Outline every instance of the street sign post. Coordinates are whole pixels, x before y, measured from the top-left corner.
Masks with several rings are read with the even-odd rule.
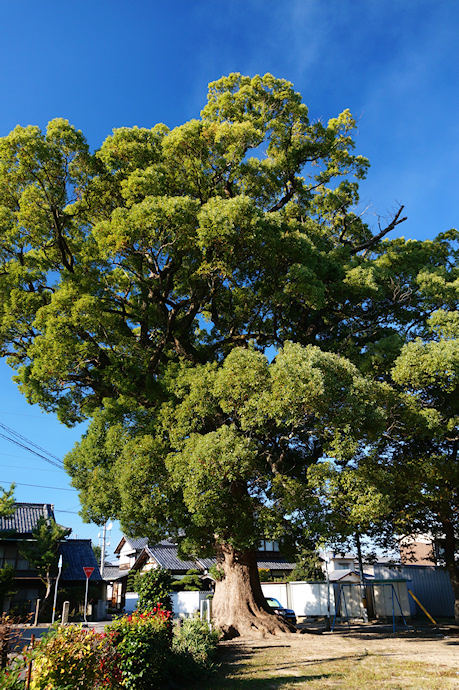
[[[87,609],[88,589],[89,579],[95,568],[93,567],[83,567],[84,572],[86,577],[86,589],[85,594],[84,615],[84,621],[87,626],[87,620],[86,615]]]
[[[57,600],[58,584],[61,573],[63,560],[62,555],[62,553],[59,557],[58,568],[58,573],[55,584],[55,589],[53,606],[52,617],[52,623],[53,625],[55,620],[56,604]]]

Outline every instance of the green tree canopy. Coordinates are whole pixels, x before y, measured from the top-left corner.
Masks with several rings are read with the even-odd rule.
[[[405,343],[422,335],[427,316],[442,307],[453,280],[455,232],[446,233],[427,243],[384,238],[404,220],[402,206],[373,232],[358,212],[358,184],[368,170],[368,160],[354,152],[355,120],[347,110],[326,123],[310,121],[307,108],[289,82],[267,75],[252,78],[234,73],[213,83],[200,117],[171,130],[164,125],[116,129],[95,153],[91,153],[82,134],[64,120],[52,120],[44,133],[37,127],[18,127],[0,142],[0,344],[26,397],[69,424],[90,417],[89,431],[65,462],[83,501],[83,516],[98,523],[116,516],[132,534],[181,537],[183,550],[215,549],[226,576],[217,583],[214,607],[217,622],[230,632],[283,627],[266,612],[257,574],[254,546],[260,535],[292,538],[318,517],[321,506],[307,480],[307,468],[329,453],[345,465],[360,446],[398,423],[397,405],[388,385],[391,368]],[[263,353],[271,346],[279,353],[272,363]]]

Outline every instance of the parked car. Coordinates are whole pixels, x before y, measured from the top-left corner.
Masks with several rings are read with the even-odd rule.
[[[267,597],[266,600],[269,606],[275,614],[283,618],[289,622],[295,624],[297,623],[295,612],[291,609],[287,609],[282,606],[278,600],[272,597]]]

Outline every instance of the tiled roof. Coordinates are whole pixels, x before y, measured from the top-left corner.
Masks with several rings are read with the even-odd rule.
[[[201,569],[206,570],[210,570],[208,569],[216,564],[216,558],[214,557],[212,558],[199,558],[198,557],[197,562],[201,567]]]
[[[94,570],[89,579],[92,582],[102,580],[96,559],[92,548],[90,539],[70,539],[60,544],[59,550],[63,558],[63,565],[61,579],[64,581],[86,581],[86,576],[82,567],[94,567]]]
[[[121,540],[115,549],[115,553],[119,553],[125,542],[129,547],[131,547],[133,551],[139,551],[145,547],[148,543],[148,538],[144,537],[134,538],[126,537],[124,534]]]
[[[129,538],[125,537],[127,543],[135,550],[139,550],[144,548],[148,543],[148,538],[143,537],[137,538]]]
[[[202,571],[208,571],[216,562],[216,558],[200,558],[187,560],[183,560],[178,557],[178,545],[166,542],[162,542],[158,544],[146,546],[139,558],[145,556],[156,561],[160,567],[173,571],[180,571],[184,573],[188,570],[195,569]],[[296,564],[287,561],[281,557],[270,561],[257,559],[258,567],[270,570],[292,570]]]
[[[177,557],[178,546],[171,544],[158,544],[153,546],[147,546],[145,550],[148,555],[156,560],[162,568],[174,571],[180,570],[185,572],[190,569],[201,569],[196,561],[192,560],[182,560]]]
[[[9,517],[4,517],[0,518],[0,532],[7,531],[12,531],[19,535],[30,535],[37,524],[40,517],[47,519],[55,520],[53,511],[55,507],[51,504],[35,503],[15,503],[15,513]]]
[[[331,571],[329,574],[329,582],[337,582],[341,580],[346,577],[349,577],[353,575],[359,577],[358,573],[353,570],[349,569],[338,569],[340,570]]]
[[[104,572],[103,579],[108,582],[111,582],[125,577],[129,574],[129,570],[121,570],[115,565],[104,565]]]
[[[279,559],[271,561],[257,559],[258,569],[277,570],[291,570],[295,567],[295,563],[292,563],[282,559]]]

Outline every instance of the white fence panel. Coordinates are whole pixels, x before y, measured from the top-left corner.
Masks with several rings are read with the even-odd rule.
[[[363,618],[364,615],[362,597],[362,589],[360,584],[350,583],[341,583],[335,584],[335,597],[337,602],[339,596],[339,610],[338,615],[344,618],[354,619]]]
[[[181,591],[172,593],[172,604],[173,614],[176,618],[180,616],[185,617],[192,616],[196,611],[199,612],[200,610],[201,601],[206,600],[209,594],[209,591]]]
[[[290,603],[289,608],[293,609],[297,616],[328,616],[328,607],[327,582],[310,583],[304,582],[288,582],[288,591]],[[335,611],[335,606],[333,589],[330,585],[330,615],[334,615]]]
[[[288,604],[287,591],[287,587],[286,583],[270,583],[262,582],[261,585],[262,590],[265,597],[272,597],[278,600],[284,608],[291,608]]]
[[[392,617],[394,611],[394,616],[400,616],[402,611],[404,617],[408,617],[411,615],[406,581],[398,581],[394,580],[387,583],[374,582],[373,587],[375,615],[378,617]]]
[[[263,594],[267,597],[274,597],[286,608],[294,609],[296,616],[324,616],[328,615],[328,607],[327,582],[310,583],[297,581],[299,582],[277,583],[261,583]],[[330,615],[334,615],[335,611],[335,605],[333,588],[330,584]]]

